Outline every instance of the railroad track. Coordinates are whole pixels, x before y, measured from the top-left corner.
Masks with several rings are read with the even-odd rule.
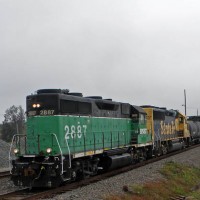
[[[199,145],[192,146],[183,150],[179,151],[176,151],[165,155],[141,162],[134,165],[132,165],[117,169],[113,171],[109,171],[105,173],[76,182],[70,183],[71,184],[66,184],[60,187],[52,189],[46,190],[33,190],[25,189],[14,192],[8,193],[9,194],[0,195],[0,200],[17,200],[33,200],[41,198],[51,198],[59,194],[68,192],[78,188],[81,187],[100,181],[119,174],[121,173],[125,173],[126,172],[140,167],[166,158],[177,154],[185,152],[194,148],[200,147],[200,143]],[[183,199],[186,197],[180,196],[176,197],[172,197],[171,199]]]
[[[30,190],[29,188],[25,188],[23,189],[22,189],[15,191],[7,193],[0,195],[0,200],[21,200],[36,199],[40,197],[39,194],[43,192],[40,190]]]
[[[10,175],[10,171],[1,171],[0,174],[0,179],[7,177],[11,176]]]

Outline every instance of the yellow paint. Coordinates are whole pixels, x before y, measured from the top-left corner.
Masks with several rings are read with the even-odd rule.
[[[189,137],[189,133],[187,121],[185,115],[184,115],[179,112],[178,113],[178,117],[176,119],[176,131],[178,131],[182,133],[182,137]]]
[[[94,155],[94,151],[88,151],[87,150],[86,155]]]
[[[153,109],[151,108],[143,108],[147,114],[146,119],[147,117],[147,131],[150,135],[151,133],[153,138],[154,138],[154,132],[153,117]]]

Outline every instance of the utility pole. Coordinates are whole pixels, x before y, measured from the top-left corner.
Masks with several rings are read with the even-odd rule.
[[[185,104],[184,102],[185,112],[185,117],[187,113],[186,112],[186,90],[184,88],[184,100]]]

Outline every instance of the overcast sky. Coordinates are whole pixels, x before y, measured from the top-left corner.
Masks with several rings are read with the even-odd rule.
[[[13,105],[22,105],[25,111],[25,97],[38,89],[47,88],[68,88],[72,92],[82,92],[84,96],[95,95],[105,98],[111,98],[116,101],[122,101],[137,105],[145,104],[177,109],[184,112],[184,89],[186,89],[187,97],[188,114],[196,114],[198,107],[200,111],[200,0],[194,0],[76,0],[0,0],[0,64],[1,68],[0,79],[0,123],[3,119],[4,111]]]

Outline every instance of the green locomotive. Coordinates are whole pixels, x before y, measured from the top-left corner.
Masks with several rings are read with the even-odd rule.
[[[66,181],[72,181],[97,174],[101,170],[109,170],[145,159],[152,153],[152,136],[151,131],[147,131],[146,112],[140,107],[124,103],[117,102],[97,96],[83,97],[81,93],[70,93],[69,90],[53,89],[41,89],[35,94],[27,96],[27,124],[26,122],[27,131],[27,135],[16,135],[13,139],[14,150],[16,158],[12,162],[12,168],[11,173],[14,184],[18,186],[39,187],[56,187]]]

